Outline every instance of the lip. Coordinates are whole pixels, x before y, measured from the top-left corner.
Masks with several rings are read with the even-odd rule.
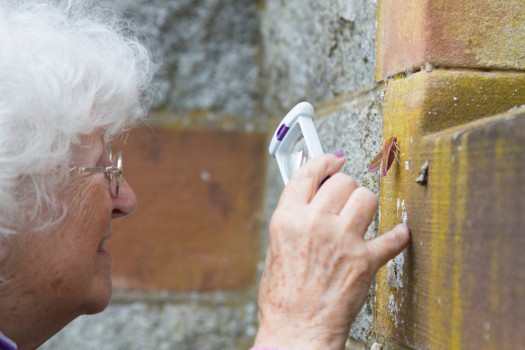
[[[97,254],[108,255],[109,255],[109,253],[106,248],[105,240],[104,240],[102,241],[101,241],[98,247]]]
[[[111,257],[111,255],[108,251],[100,250],[98,252],[97,250],[97,255],[100,256],[104,256]]]
[[[106,248],[106,241],[111,238],[113,233],[111,228],[109,228],[106,234],[99,243],[97,253],[102,254],[108,254],[109,256],[109,253]]]

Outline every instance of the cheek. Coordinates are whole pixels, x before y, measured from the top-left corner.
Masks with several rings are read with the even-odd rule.
[[[55,242],[55,249],[57,253],[53,262],[56,273],[51,288],[64,290],[69,288],[73,290],[80,285],[88,283],[97,270],[97,253],[99,244],[110,227],[111,209],[111,200],[104,182],[84,185],[83,192],[67,203],[67,216],[61,227],[59,235],[60,242]]]
[[[67,208],[67,213],[62,222],[48,232],[40,232],[21,234],[12,242],[9,262],[5,264],[6,270],[2,277],[12,278],[15,284],[24,286],[25,292],[35,294],[35,297],[42,297],[42,293],[50,292],[48,296],[73,294],[80,290],[84,290],[86,285],[97,272],[97,247],[110,227],[111,217],[111,199],[104,180],[98,177],[97,181],[86,182],[76,190],[67,192],[68,197],[62,196],[63,202]]]
[[[82,187],[82,192],[70,199],[70,201],[65,203],[67,207],[67,216],[64,222],[60,233],[67,242],[68,240],[67,235],[71,239],[70,243],[74,245],[72,249],[76,251],[82,250],[86,244],[92,246],[93,244],[98,245],[110,223],[111,213],[111,199],[104,181],[92,182],[85,183]]]

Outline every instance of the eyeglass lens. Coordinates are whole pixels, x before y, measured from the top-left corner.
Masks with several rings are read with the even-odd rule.
[[[114,169],[118,169],[110,174],[110,179],[111,193],[116,197],[118,197],[122,180],[122,153],[123,152],[119,151],[115,154],[111,154],[111,150],[108,150],[108,155]]]

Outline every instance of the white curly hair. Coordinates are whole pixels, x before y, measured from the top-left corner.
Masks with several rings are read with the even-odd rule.
[[[87,135],[100,128],[105,131],[105,138],[109,140],[136,124],[145,114],[149,106],[152,66],[150,53],[137,39],[132,29],[113,12],[88,5],[80,0],[50,1],[0,0],[0,238],[19,232],[28,222],[39,231],[60,221],[67,208],[56,200],[57,191],[67,183],[74,147],[79,145],[82,135]]]

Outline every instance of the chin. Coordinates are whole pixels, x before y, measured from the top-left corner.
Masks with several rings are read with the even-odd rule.
[[[105,310],[109,304],[110,298],[111,297],[109,297],[104,300],[100,300],[96,302],[91,303],[87,305],[85,311],[86,309],[85,314],[88,315],[99,313]]]
[[[94,314],[99,313],[106,309],[109,304],[111,298],[112,292],[112,287],[111,280],[105,281],[102,285],[98,286],[97,290],[90,293],[88,299],[84,305],[84,314]]]

